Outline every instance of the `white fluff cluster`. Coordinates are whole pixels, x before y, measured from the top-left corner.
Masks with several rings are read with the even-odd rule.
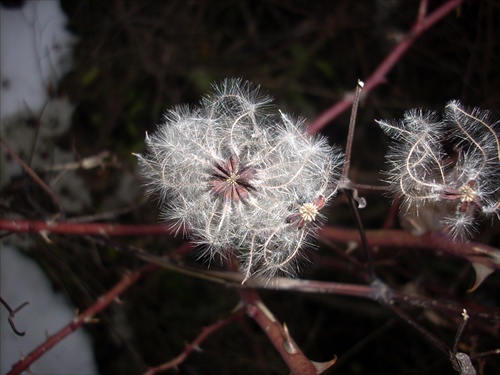
[[[457,101],[450,101],[446,107],[443,117],[434,112],[425,112],[416,109],[406,112],[403,119],[399,121],[377,121],[382,128],[394,141],[387,156],[389,182],[395,195],[401,197],[407,214],[429,207],[436,211],[436,205],[444,213],[439,225],[448,231],[453,238],[468,238],[477,227],[477,216],[500,215],[500,149],[499,122],[493,122],[489,111],[476,108],[472,109],[465,108]]]
[[[211,258],[215,256],[226,258],[234,256],[239,260],[246,279],[252,276],[272,277],[277,274],[296,275],[304,246],[309,243],[322,219],[320,211],[336,193],[341,168],[344,162],[342,153],[328,145],[324,137],[307,135],[302,122],[273,109],[271,98],[258,94],[259,87],[238,79],[226,79],[219,85],[213,86],[214,91],[203,99],[198,107],[179,106],[169,111],[156,133],[146,137],[147,152],[139,157],[141,170],[150,193],[160,193],[163,218],[188,235]]]

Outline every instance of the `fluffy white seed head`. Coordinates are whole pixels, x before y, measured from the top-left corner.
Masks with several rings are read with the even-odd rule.
[[[148,192],[158,194],[162,205],[162,217],[176,226],[177,230],[184,232],[203,249],[203,254],[211,258],[237,256],[247,277],[258,275],[269,277],[277,274],[296,275],[303,255],[303,248],[309,244],[323,218],[320,211],[336,193],[340,172],[344,162],[342,153],[329,145],[324,137],[307,135],[302,121],[275,110],[270,97],[259,94],[259,88],[239,79],[228,79],[213,87],[213,92],[205,97],[197,107],[179,106],[168,112],[164,120],[154,133],[146,137],[147,152],[138,159]]]
[[[477,225],[477,216],[499,215],[500,187],[500,150],[499,121],[493,121],[490,112],[478,108],[470,109],[464,107],[457,101],[452,101],[446,106],[443,116],[439,117],[435,112],[425,112],[421,110],[409,110],[401,121],[376,121],[393,140],[387,158],[389,167],[387,171],[388,180],[395,196],[402,198],[404,208],[408,213],[418,212],[420,208],[435,205],[443,206],[445,213],[442,218],[440,226],[448,231],[453,238],[466,238],[471,236]]]

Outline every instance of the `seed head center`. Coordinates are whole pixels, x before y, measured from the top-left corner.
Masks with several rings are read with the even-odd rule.
[[[250,197],[250,192],[255,190],[253,183],[253,181],[256,175],[256,170],[241,162],[237,156],[233,155],[224,162],[216,162],[212,167],[210,183],[211,189],[214,194],[220,197],[226,202],[246,202]]]
[[[238,180],[240,177],[240,175],[232,175],[226,179],[226,182],[230,185],[234,185],[238,184]]]

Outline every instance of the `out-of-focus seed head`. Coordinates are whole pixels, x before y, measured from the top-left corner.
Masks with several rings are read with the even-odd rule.
[[[477,108],[471,109],[463,107],[458,101],[451,101],[446,107],[443,116],[439,117],[437,113],[413,109],[407,112],[401,121],[377,121],[384,131],[394,139],[387,157],[389,168],[387,173],[393,194],[402,198],[404,210],[413,217],[419,216],[419,211],[432,205],[441,206],[438,211],[444,212],[437,229],[445,229],[453,238],[464,239],[469,237],[475,232],[479,216],[500,215],[500,132],[499,121],[494,121],[489,111]]]

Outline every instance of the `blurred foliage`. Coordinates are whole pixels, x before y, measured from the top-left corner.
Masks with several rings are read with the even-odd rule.
[[[155,202],[144,203],[131,152],[142,152],[145,131],[152,131],[166,109],[180,103],[196,103],[214,81],[233,76],[252,80],[274,95],[280,108],[311,120],[352,90],[358,79],[366,79],[415,22],[419,0],[328,0],[227,0],[111,1],[61,0],[62,7],[69,18],[68,28],[79,39],[74,48],[74,66],[58,87],[59,95],[68,95],[77,106],[71,133],[59,141],[76,147],[81,155],[91,155],[110,149],[120,163],[120,168],[81,172],[94,201],[85,214],[104,213],[110,206],[106,203],[123,186],[126,204],[133,208],[113,220],[123,223],[155,223],[159,212]],[[363,99],[359,110],[351,178],[356,182],[378,184],[387,143],[374,119],[400,117],[406,108],[422,107],[441,110],[449,99],[458,99],[467,105],[498,110],[500,91],[500,4],[496,1],[467,0],[457,12],[449,15],[425,33],[399,62],[387,78],[387,82]],[[355,298],[262,291],[261,296],[280,321],[285,322],[299,345],[313,361],[327,361],[337,354],[341,360],[327,374],[391,374],[454,373],[447,358],[412,328],[375,303]],[[239,301],[235,291],[159,269],[121,296],[123,300],[100,315],[101,323],[88,327],[93,337],[101,374],[136,374],[176,356],[204,327],[229,314]],[[116,283],[127,269],[139,268],[140,262],[73,237],[54,236],[52,244],[37,242],[35,254],[56,283],[81,310]],[[287,369],[264,334],[248,319],[219,330],[202,345],[203,351],[190,356],[177,372],[184,374],[286,374]],[[430,294],[435,289],[498,307],[498,297],[488,291],[498,290],[498,272],[471,296],[465,292],[474,280],[468,263],[415,252],[398,252],[392,249],[390,254],[378,254],[380,275],[395,285],[418,287]],[[359,281],[330,249],[312,252],[304,277],[348,282]],[[381,228],[391,202],[376,193],[367,193],[368,208],[361,213],[368,227]],[[409,313],[451,347],[458,320],[432,324],[423,310],[407,309]],[[175,248],[183,239],[157,238],[117,239],[159,254]],[[466,331],[462,350],[485,351],[499,345],[481,329]],[[324,130],[334,144],[344,145],[349,115],[345,113]],[[329,224],[347,226],[353,223],[345,204],[340,202],[330,209]],[[500,368],[497,360],[491,360],[489,374]],[[493,231],[482,238],[487,241],[498,241]],[[429,0],[431,10],[444,2]],[[129,185],[124,185],[125,178],[130,177]]]

